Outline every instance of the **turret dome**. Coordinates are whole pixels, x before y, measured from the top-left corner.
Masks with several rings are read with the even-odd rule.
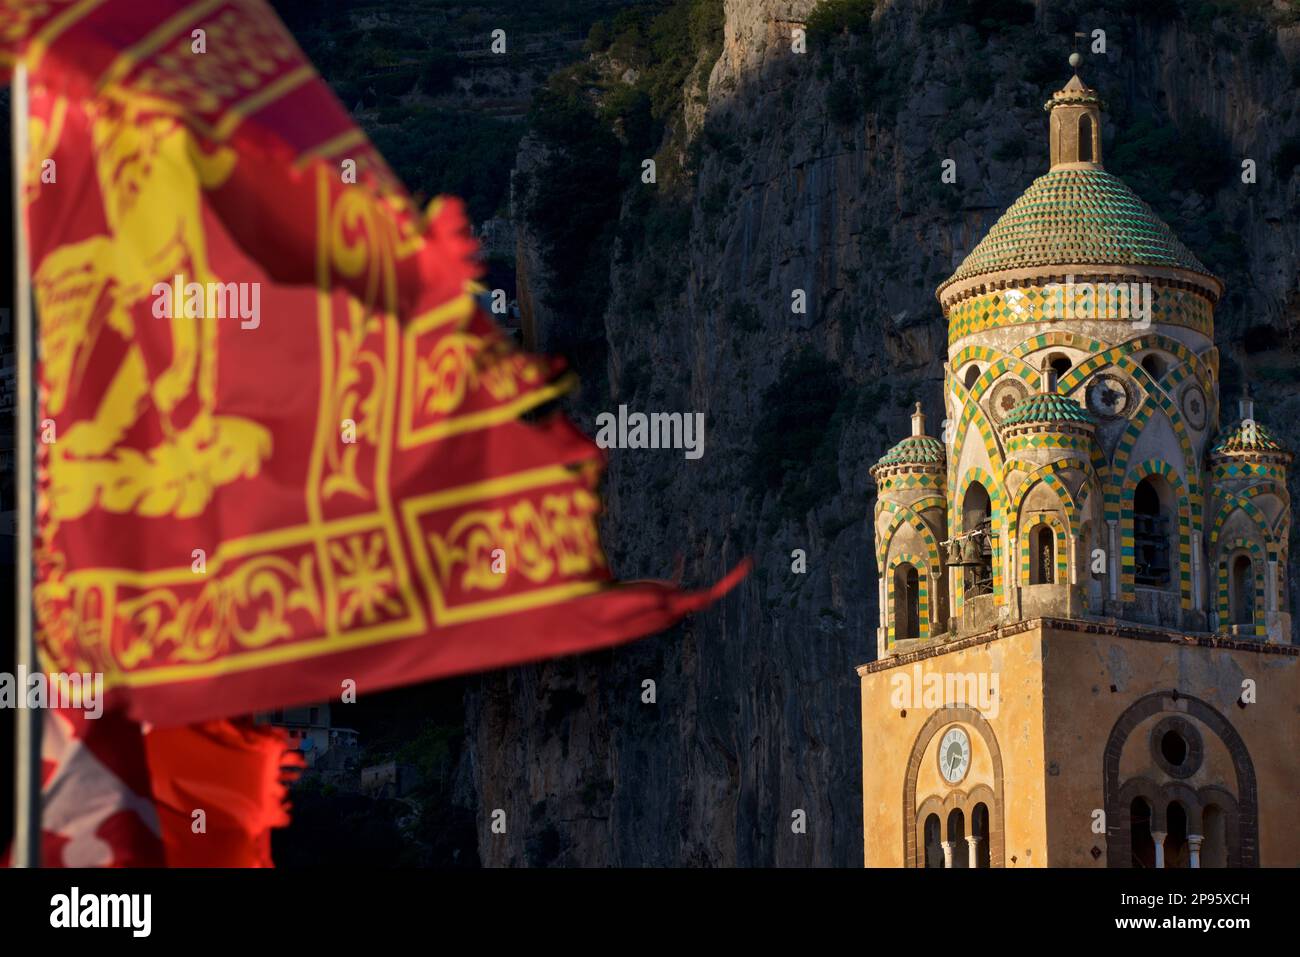
[[[912,434],[895,444],[870,470],[874,477],[882,470],[916,468],[941,474],[946,460],[946,451],[942,442],[938,439],[925,434],[925,417],[918,402],[912,417]]]
[[[1028,396],[1016,404],[1007,415],[1002,424],[1004,429],[1019,425],[1067,423],[1089,426],[1093,424],[1093,419],[1090,413],[1075,400],[1055,392],[1041,392]]]

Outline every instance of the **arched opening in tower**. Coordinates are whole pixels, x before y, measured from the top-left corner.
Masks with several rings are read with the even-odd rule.
[[[989,823],[990,819],[988,807],[982,802],[976,804],[972,810],[971,819],[971,832],[976,841],[975,860],[975,868],[986,869],[990,867],[990,844]]]
[[[925,820],[923,830],[924,866],[929,869],[942,869],[944,865],[944,858],[941,841],[941,827],[938,815],[932,813]]]
[[[1066,374],[1072,367],[1072,363],[1068,356],[1059,353],[1055,353],[1049,357],[1049,367],[1055,374],[1058,380]]]
[[[1133,502],[1135,579],[1137,585],[1164,587],[1170,585],[1170,514],[1172,510],[1166,502],[1173,497],[1166,484],[1152,475],[1141,480],[1136,489]]]
[[[1145,799],[1138,797],[1133,800],[1130,806],[1130,843],[1132,851],[1131,867],[1136,868],[1153,869],[1155,865],[1155,850],[1151,830],[1151,809]]]
[[[1142,368],[1154,379],[1158,381],[1162,378],[1168,370],[1168,364],[1158,355],[1154,353],[1149,353],[1142,359],[1141,364]]]
[[[1252,625],[1254,620],[1254,599],[1255,587],[1253,563],[1249,555],[1239,554],[1232,559],[1230,574],[1231,586],[1230,594],[1232,623],[1240,625]]]
[[[965,837],[965,824],[964,815],[961,809],[953,809],[948,816],[946,839],[949,845],[953,869],[963,869],[968,867],[968,847]]]
[[[1080,115],[1078,123],[1078,156],[1080,162],[1093,162],[1093,126],[1091,117],[1087,113]]]
[[[1204,839],[1200,856],[1200,866],[1204,868],[1224,868],[1228,866],[1228,849],[1226,819],[1224,811],[1218,805],[1210,804],[1203,809],[1203,823]]]
[[[966,597],[976,597],[992,593],[991,501],[988,492],[982,484],[975,480],[966,490],[962,505],[962,534],[971,536],[963,545],[963,557],[971,561],[965,569],[964,593]]]
[[[1055,546],[1053,529],[1045,523],[1034,527],[1030,534],[1030,584],[1049,584],[1054,582]]]
[[[899,564],[895,570],[895,640],[915,639],[919,637],[919,571],[910,563],[904,562]]]
[[[1188,867],[1187,818],[1186,810],[1179,801],[1171,801],[1167,809],[1167,833],[1164,843],[1164,866],[1168,869],[1184,869]]]

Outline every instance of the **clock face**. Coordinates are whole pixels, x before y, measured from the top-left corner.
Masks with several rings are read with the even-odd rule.
[[[961,727],[953,726],[944,735],[941,741],[939,751],[939,762],[941,774],[949,784],[956,784],[964,778],[970,766],[971,749],[968,735]]]

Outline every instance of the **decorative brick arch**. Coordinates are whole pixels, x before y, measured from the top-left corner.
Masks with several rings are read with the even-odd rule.
[[[1069,585],[1068,559],[1069,555],[1069,541],[1066,530],[1058,518],[1053,513],[1043,513],[1041,523],[1035,523],[1025,530],[1017,539],[1019,550],[1019,583],[1021,587],[1029,587],[1032,578],[1031,569],[1034,558],[1031,551],[1031,533],[1038,524],[1047,525],[1054,533],[1054,585]]]
[[[1191,533],[1193,518],[1187,487],[1174,467],[1162,460],[1150,459],[1134,467],[1124,478],[1119,504],[1121,556],[1120,577],[1120,593],[1123,601],[1133,601],[1135,597],[1134,524],[1133,503],[1137,485],[1148,476],[1159,476],[1169,484],[1175,494],[1177,505],[1178,545],[1177,560],[1181,606],[1185,610],[1193,607],[1191,575],[1192,554]]]
[[[1102,353],[1108,347],[1095,339],[1069,332],[1052,332],[1039,335],[1023,341],[1012,350],[1011,354],[1019,358],[1042,349],[1057,346],[1071,347],[1090,354]]]
[[[933,575],[941,575],[943,566],[941,552],[933,531],[921,516],[906,505],[885,501],[878,501],[878,512],[888,512],[892,517],[885,531],[878,536],[877,549],[877,567],[884,571],[895,534],[900,527],[906,524],[918,532],[927,551],[928,563],[923,567]]]
[[[1251,632],[1257,637],[1267,637],[1266,611],[1267,605],[1266,590],[1267,562],[1264,553],[1256,543],[1247,539],[1237,538],[1223,543],[1219,546],[1217,559],[1218,575],[1216,608],[1219,615],[1220,629],[1225,630],[1235,622],[1231,622],[1230,571],[1229,559],[1242,551],[1248,552],[1251,561],[1253,581],[1252,598]]]
[[[983,486],[990,499],[990,515],[991,527],[1000,533],[994,537],[992,546],[993,596],[995,605],[1001,605],[1004,601],[1002,573],[1004,536],[1000,528],[1007,522],[1008,506],[1004,485],[982,468],[971,467],[962,475],[950,509],[950,526],[958,533],[966,532],[962,506],[966,493],[973,481],[977,481]],[[957,609],[950,610],[950,614],[956,614],[965,600],[965,582],[959,575],[955,582]]]
[[[964,348],[949,361],[949,370],[955,376],[963,366],[972,361],[985,362],[991,364],[1008,357],[1008,354],[987,346],[979,345],[972,345]],[[961,385],[965,391],[965,384],[956,379]]]
[[[913,553],[899,552],[891,556],[886,574],[887,580],[887,644],[892,647],[895,643],[897,618],[895,577],[898,566],[905,563],[910,565],[917,571],[918,589],[917,614],[917,637],[921,639],[929,638],[932,630],[929,596],[929,583],[924,560]]]
[[[926,818],[933,814],[939,818],[941,837],[951,840],[951,835],[946,834],[951,811],[961,811],[968,834],[972,828],[974,809],[982,803],[989,810],[990,832],[992,828],[992,808],[996,801],[993,789],[984,784],[978,784],[968,790],[953,788],[944,796],[932,795],[919,805],[912,825],[915,833],[923,835]],[[918,841],[916,849],[916,858],[905,865],[925,869],[925,847]],[[954,859],[957,853],[965,855],[969,852],[966,847],[954,848]],[[989,864],[993,867],[993,859],[990,833]]]
[[[930,742],[941,730],[954,723],[962,723],[974,729],[980,736],[992,759],[994,779],[990,797],[984,802],[988,805],[990,868],[1001,868],[1005,860],[1004,829],[1003,768],[999,745],[992,728],[984,717],[975,709],[950,705],[934,712],[922,727],[914,742],[908,762],[904,784],[902,820],[903,824],[904,866],[915,867],[918,853],[924,852],[917,839],[917,824],[918,819],[917,782],[922,759]],[[977,786],[964,793],[972,798],[978,792],[987,793],[988,789]]]
[[[1066,515],[1069,532],[1076,533],[1080,523],[1080,510],[1067,486],[1058,473],[1070,469],[1081,471],[1091,480],[1092,474],[1089,462],[1079,457],[1067,457],[1032,467],[1014,495],[1008,514],[1011,537],[1018,537],[1020,530],[1020,515],[1024,499],[1037,484],[1046,484],[1055,492]],[[1008,462],[1008,472],[1013,463]]]
[[[1266,546],[1272,551],[1275,543],[1274,526],[1260,508],[1250,500],[1259,495],[1248,495],[1220,488],[1215,491],[1221,501],[1210,530],[1209,543],[1212,553],[1216,548],[1218,539],[1226,522],[1236,510],[1241,510],[1259,529]],[[1270,488],[1268,491],[1276,496],[1277,492]],[[1255,486],[1251,488],[1262,488]]]
[[[1125,744],[1136,727],[1151,716],[1165,712],[1193,717],[1219,737],[1231,756],[1236,774],[1237,793],[1231,796],[1236,803],[1236,830],[1240,867],[1259,867],[1258,826],[1258,793],[1253,763],[1239,733],[1222,714],[1201,699],[1171,690],[1152,693],[1137,700],[1118,718],[1109,735],[1103,757],[1103,790],[1106,820],[1107,862],[1110,868],[1128,868],[1131,864],[1131,847],[1129,837],[1129,803],[1123,799],[1135,792],[1131,781],[1120,782],[1120,762]]]
[[[1129,459],[1140,433],[1157,409],[1164,413],[1179,443],[1187,476],[1187,489],[1194,518],[1199,518],[1201,495],[1198,458],[1179,407],[1160,385],[1128,354],[1159,343],[1148,337],[1123,343],[1081,363],[1064,376],[1059,384],[1060,390],[1067,394],[1084,385],[1093,372],[1111,365],[1127,374],[1145,391],[1145,397],[1138,406],[1115,447],[1110,475],[1111,483],[1119,483],[1128,470]],[[1109,500],[1120,490],[1113,485],[1107,491]],[[1108,509],[1107,519],[1119,519],[1118,515]]]

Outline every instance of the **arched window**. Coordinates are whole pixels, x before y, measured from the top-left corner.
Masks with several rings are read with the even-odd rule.
[[[982,869],[990,868],[990,853],[989,812],[987,806],[981,802],[972,809],[971,820],[971,828],[972,836],[976,838],[976,858],[975,867]]]
[[[1168,365],[1163,358],[1153,352],[1145,356],[1141,362],[1141,366],[1157,381],[1163,378],[1168,369]]]
[[[1091,118],[1087,113],[1080,115],[1078,125],[1078,158],[1080,162],[1093,162],[1093,127]]]
[[[940,869],[944,868],[944,857],[941,842],[941,827],[939,817],[935,814],[930,814],[925,820],[923,830],[923,843],[926,868]]]
[[[1058,379],[1066,374],[1072,366],[1072,362],[1067,356],[1058,353],[1049,356],[1049,366],[1056,375]]]
[[[962,535],[974,534],[973,539],[963,542],[963,551],[971,550],[975,564],[966,567],[965,590],[966,598],[992,594],[991,502],[987,491],[980,482],[972,482],[963,496],[962,512],[963,518]]]
[[[1143,798],[1139,797],[1133,800],[1130,806],[1130,842],[1132,850],[1131,867],[1151,869],[1155,868],[1155,856],[1154,843],[1151,833],[1151,808]]]
[[[1172,497],[1163,481],[1158,486],[1155,477],[1148,476],[1137,485],[1133,501],[1135,580],[1138,585],[1164,587],[1170,585],[1170,514],[1172,510],[1166,503]]]
[[[972,365],[965,371],[963,382],[967,390],[972,389],[982,373],[981,368],[977,365]]]
[[[954,869],[969,867],[969,853],[967,843],[965,839],[964,815],[961,809],[954,809],[948,814],[946,839],[950,847],[952,865]]]
[[[907,640],[919,637],[919,579],[918,570],[909,562],[902,562],[895,568],[894,597],[894,630],[895,640]]]
[[[1167,807],[1167,833],[1164,843],[1164,867],[1174,869],[1189,867],[1189,859],[1187,839],[1187,815],[1182,803],[1173,800]]]
[[[1040,524],[1031,529],[1029,542],[1030,556],[1030,584],[1054,583],[1055,542],[1053,529],[1046,524]]]
[[[1223,810],[1217,805],[1210,804],[1205,807],[1203,813],[1203,824],[1204,838],[1200,855],[1200,867],[1205,868],[1226,868],[1228,863],[1226,818]]]
[[[1240,625],[1252,625],[1254,620],[1255,575],[1251,558],[1245,554],[1238,554],[1231,560],[1230,571],[1230,596],[1232,623]]]

